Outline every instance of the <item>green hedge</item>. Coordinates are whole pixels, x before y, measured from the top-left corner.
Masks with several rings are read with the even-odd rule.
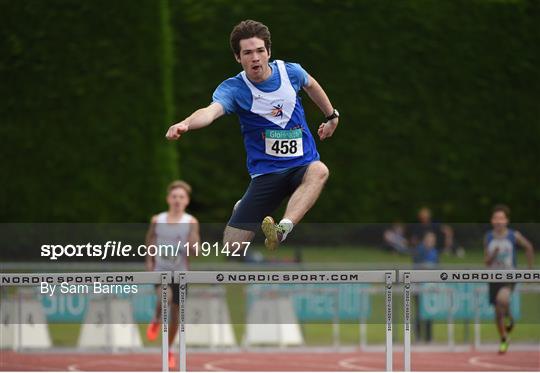
[[[0,62],[0,93],[3,102],[0,106],[2,144],[1,149],[3,177],[0,217],[1,221],[147,221],[151,213],[162,206],[165,186],[177,174],[174,147],[164,142],[165,131],[173,116],[171,85],[164,84],[164,79],[171,80],[172,66],[171,42],[167,35],[169,25],[166,1],[82,1],[69,0],[37,1],[19,1],[1,0],[0,5],[0,39],[2,44]]]
[[[190,133],[176,145],[167,144],[162,138],[168,125],[210,102],[213,90],[224,79],[241,71],[229,50],[228,37],[233,25],[245,18],[260,19],[272,29],[273,57],[298,62],[323,85],[343,117],[334,138],[319,144],[319,149],[332,174],[323,196],[307,217],[311,221],[383,222],[398,218],[411,219],[418,204],[430,204],[441,217],[450,221],[485,221],[491,204],[504,201],[513,207],[515,221],[539,221],[540,193],[536,144],[540,135],[540,32],[540,2],[521,0],[428,0],[390,1],[368,0],[311,0],[260,2],[256,1],[194,0],[91,1],[55,0],[45,2],[0,0],[0,95],[0,131],[3,141],[0,151],[3,175],[0,217],[1,221],[146,221],[151,213],[163,208],[163,189],[178,174],[195,186],[191,211],[207,222],[224,222],[249,183],[239,126],[234,116],[223,118],[207,129]],[[308,120],[314,130],[323,117],[304,94]]]
[[[515,221],[539,221],[540,192],[537,168],[540,160],[536,145],[540,136],[540,32],[540,2],[471,0],[453,1],[426,0],[404,1],[286,1],[258,2],[248,1],[187,1],[171,2],[176,41],[175,87],[178,119],[209,103],[214,89],[224,79],[240,71],[228,48],[228,36],[234,24],[245,18],[259,19],[271,28],[273,43],[273,57],[301,63],[323,86],[342,115],[339,128],[333,139],[319,144],[320,154],[331,170],[331,177],[322,197],[306,219],[314,221],[384,222],[398,218],[411,219],[420,204],[430,204],[444,220],[466,222],[485,221],[493,204],[504,201],[513,207]],[[244,165],[245,158],[236,118],[232,116],[220,120],[207,129],[189,134],[179,145],[181,174],[195,186],[193,210],[206,220],[223,221],[228,218],[233,203],[240,197],[249,181]],[[314,131],[323,117],[304,94],[308,119]]]

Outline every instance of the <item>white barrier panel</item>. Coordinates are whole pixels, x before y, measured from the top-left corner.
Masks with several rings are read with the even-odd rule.
[[[78,348],[109,348],[113,350],[142,347],[142,342],[137,325],[134,323],[133,312],[130,301],[126,299],[113,299],[102,298],[90,300],[78,342]]]
[[[187,333],[186,340],[186,344],[190,346],[229,347],[233,347],[237,346],[236,340],[231,322],[230,315],[225,296],[225,289],[216,287],[209,288],[190,288],[189,293],[189,301],[186,306],[186,327]],[[178,338],[175,343],[178,345]]]
[[[163,279],[170,283],[171,272],[85,272],[83,273],[50,273],[46,274],[38,273],[20,273],[0,274],[0,286],[40,286],[40,282],[59,285],[63,283],[74,284],[86,284],[90,285],[96,282],[104,284],[161,284]]]
[[[161,320],[162,330],[162,344],[161,353],[162,367],[163,371],[168,371],[168,311],[167,307],[168,301],[168,286],[171,282],[171,272],[91,272],[75,273],[71,272],[69,273],[51,273],[47,274],[37,273],[28,273],[0,274],[0,286],[14,286],[31,287],[39,286],[41,282],[59,285],[63,283],[74,284],[84,284],[91,285],[95,282],[99,282],[103,284],[157,284],[161,285],[162,316]]]
[[[246,330],[243,342],[245,346],[258,345],[296,346],[305,344],[291,299],[287,297],[280,296],[273,299],[258,299],[253,302],[248,312]]]
[[[467,283],[472,282],[514,282],[518,283],[523,282],[540,282],[540,270],[416,270],[412,271],[399,271],[399,281],[404,282],[407,275],[411,283],[426,283],[463,282]]]
[[[0,349],[12,349],[16,350],[30,348],[48,348],[52,345],[44,310],[41,303],[36,299],[26,299],[3,300],[0,304]]]
[[[410,300],[412,283],[477,283],[481,282],[494,283],[510,283],[533,282],[540,282],[540,270],[412,270],[408,271],[399,271],[398,280],[404,284],[404,371],[411,371],[411,304]]]
[[[179,284],[180,314],[179,340],[180,348],[180,371],[186,371],[186,337],[187,285],[191,283],[200,284],[237,284],[270,283],[301,283],[305,284],[314,283],[385,283],[385,293],[386,305],[385,309],[386,329],[386,371],[392,371],[392,358],[392,285],[396,278],[396,272],[391,270],[382,271],[271,271],[243,272],[208,272],[204,271],[186,272],[174,272],[174,281]]]
[[[228,310],[224,301],[215,299],[209,300],[191,300],[187,306],[187,314],[192,316],[187,316],[187,336],[186,341],[187,345],[196,346],[225,347],[233,347],[237,345]],[[194,320],[194,317],[197,318],[201,317],[207,320],[216,320],[212,323],[202,323],[198,320]]]
[[[175,272],[175,279],[177,279],[180,273],[186,274],[186,283],[209,284],[247,284],[260,283],[264,284],[281,283],[301,283],[305,284],[324,283],[385,283],[387,272],[395,280],[395,271],[259,271],[255,272],[245,271],[234,272],[202,271],[192,271],[194,272]]]

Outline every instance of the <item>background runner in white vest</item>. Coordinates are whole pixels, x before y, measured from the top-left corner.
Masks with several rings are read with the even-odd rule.
[[[168,186],[166,201],[169,207],[167,211],[153,216],[146,238],[146,246],[155,245],[158,249],[157,255],[146,255],[146,270],[151,271],[181,271],[188,270],[188,261],[186,248],[200,241],[199,224],[196,218],[184,211],[190,203],[191,186],[183,181],[174,181]],[[177,333],[179,309],[179,293],[178,284],[174,284],[170,289],[173,294],[168,296],[172,301],[172,307],[169,319],[169,346],[172,346]],[[151,341],[156,339],[160,330],[161,308],[160,286],[156,286],[157,293],[156,308],[154,318],[147,328],[147,338]],[[173,353],[169,351],[169,367],[176,367],[176,360]],[[167,247],[174,248],[174,251],[166,249]],[[159,252],[159,248],[165,249]],[[181,249],[175,253],[177,248]]]
[[[534,262],[534,252],[532,244],[519,232],[508,228],[510,209],[504,205],[498,205],[493,208],[491,219],[491,223],[494,229],[487,233],[484,240],[485,262],[489,269],[512,269],[516,268],[517,260],[517,245],[522,246],[525,250],[529,269],[532,269]],[[498,353],[503,354],[508,350],[508,335],[512,330],[514,326],[514,321],[510,312],[510,302],[511,296],[515,283],[489,283],[489,302],[495,306],[495,321],[501,340]]]

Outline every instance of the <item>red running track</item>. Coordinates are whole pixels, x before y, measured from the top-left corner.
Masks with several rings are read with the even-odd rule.
[[[370,371],[385,370],[385,354],[380,352],[334,353],[327,352],[305,353],[288,352],[276,353],[192,353],[188,354],[187,369],[193,371]],[[20,353],[9,351],[0,351],[0,370],[5,371],[150,371],[161,371],[160,354],[83,354],[61,353]],[[412,352],[412,370],[420,371],[540,371],[540,350],[536,351],[510,351],[505,355],[483,352]],[[401,353],[394,353],[394,370],[403,370]]]

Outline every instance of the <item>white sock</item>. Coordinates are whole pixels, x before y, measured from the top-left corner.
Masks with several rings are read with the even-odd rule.
[[[282,242],[286,239],[287,235],[292,231],[294,226],[293,222],[289,219],[288,219],[285,218],[280,221],[279,225],[284,229],[281,241]]]

